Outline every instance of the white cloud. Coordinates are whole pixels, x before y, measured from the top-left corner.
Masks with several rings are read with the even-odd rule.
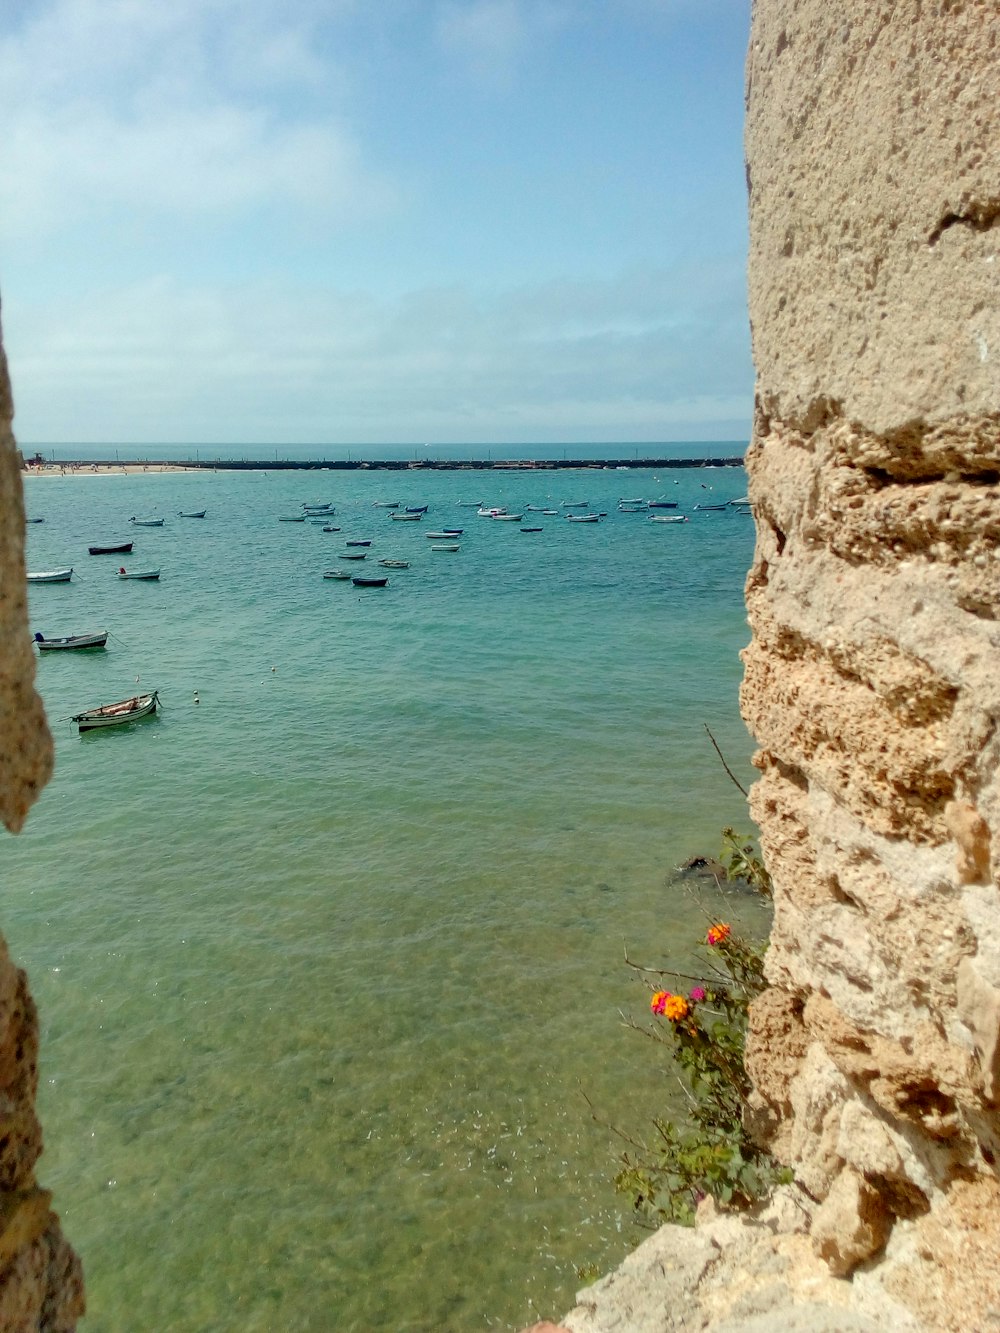
[[[718,301],[704,300],[698,273],[631,272],[609,281],[554,284],[486,296],[459,286],[416,290],[397,301],[379,301],[359,293],[298,291],[263,283],[243,289],[183,288],[165,277],[121,290],[83,308],[7,314],[6,328],[18,415],[15,425],[22,440],[357,442],[428,440],[661,439],[727,418],[743,419],[750,399],[744,322],[725,313],[740,308],[741,273],[735,264],[721,280]]]
[[[308,90],[323,90],[317,105],[337,99],[330,87],[337,75],[312,52],[308,24],[292,25],[267,4],[242,8],[227,0],[175,0],[163,5],[124,0],[56,0],[16,32],[0,36],[0,111],[5,129],[0,144],[0,239],[7,241],[56,233],[105,216],[155,211],[180,217],[226,215],[248,208],[305,209],[331,223],[368,217],[393,206],[394,188],[365,163],[361,149],[342,120],[310,104]]]
[[[476,80],[503,87],[510,82],[518,66],[536,44],[566,23],[569,17],[568,6],[553,0],[448,0],[439,7],[437,18],[437,39],[441,48]]]

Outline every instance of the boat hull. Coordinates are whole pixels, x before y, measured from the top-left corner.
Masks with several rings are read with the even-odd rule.
[[[88,710],[74,716],[71,720],[77,723],[80,733],[116,726],[121,726],[151,715],[155,713],[159,694],[155,691],[151,694],[141,695],[117,703]]]
[[[26,578],[28,583],[55,583],[70,582],[73,571],[71,567],[66,569],[53,571],[27,572]]]
[[[109,631],[95,634],[58,637],[47,639],[38,634],[35,635],[35,642],[40,651],[71,650],[103,649],[106,645]]]
[[[90,555],[118,554],[119,553],[132,553],[134,542],[127,542],[111,545],[96,545],[87,547]]]

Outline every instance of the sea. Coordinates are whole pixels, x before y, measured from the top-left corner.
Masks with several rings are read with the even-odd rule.
[[[682,1114],[684,1100],[663,1045],[643,1035],[652,980],[631,965],[696,971],[706,923],[721,917],[757,928],[759,908],[742,894],[683,867],[693,858],[718,855],[723,825],[750,831],[744,798],[722,767],[707,730],[744,786],[752,782],[752,743],[738,714],[739,654],[748,637],[742,591],[755,537],[746,511],[695,509],[745,495],[742,467],[483,471],[268,471],[265,449],[258,470],[125,474],[81,469],[26,478],[28,569],[74,568],[71,583],[29,585],[30,628],[47,636],[110,630],[106,651],[40,655],[36,678],[56,741],[56,771],[18,838],[2,837],[3,933],[39,1004],[42,1044],[38,1103],[46,1141],[38,1172],[86,1269],[89,1333],[515,1329],[573,1306],[576,1290],[624,1258],[644,1234],[613,1182],[629,1140],[655,1140],[654,1117]],[[72,715],[155,688],[161,705],[154,718],[80,736]],[[349,549],[369,553],[349,568],[369,574],[381,557],[408,561],[379,589],[323,578]],[[636,498],[674,500],[686,523],[658,524],[617,504]],[[337,511],[328,522],[281,522],[328,501]],[[477,516],[475,501],[524,514],[520,524]],[[119,580],[118,565],[162,570],[159,582]],[[88,546],[132,539],[130,556],[90,556]],[[428,508],[421,522],[392,522],[390,503]],[[583,506],[607,516],[594,525],[567,522]],[[718,454],[720,445],[677,446],[677,456]],[[462,528],[453,552],[427,533]],[[56,460],[88,457],[85,447],[60,446]]]

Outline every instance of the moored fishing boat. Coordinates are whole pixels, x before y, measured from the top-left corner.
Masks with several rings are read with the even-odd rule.
[[[582,523],[597,523],[601,515],[588,513],[580,515],[566,515],[567,522]]]
[[[155,713],[158,700],[158,691],[140,695],[116,703],[85,710],[70,719],[78,724],[80,733],[95,729],[126,724]]]
[[[459,544],[455,543],[439,543],[431,547],[431,551],[452,552],[457,552],[460,548]]]
[[[349,547],[370,547],[372,543],[371,539],[348,539],[345,544]]]
[[[503,512],[492,515],[494,521],[502,521],[519,522],[523,519],[523,514],[519,513],[514,514]]]
[[[55,583],[70,582],[73,571],[73,567],[61,569],[46,571],[27,572],[26,579],[28,583]]]
[[[352,581],[353,585],[357,587],[385,587],[388,583],[388,576],[353,576]]]
[[[178,511],[178,516],[188,518],[205,518],[207,511],[203,509],[202,511]]]
[[[670,524],[683,523],[688,521],[687,515],[671,515],[669,516],[651,516],[649,520],[651,523],[662,524]]]
[[[118,579],[131,579],[149,581],[158,580],[160,576],[160,568],[128,571],[124,567],[120,567],[117,573]]]
[[[133,516],[128,520],[136,526],[151,527],[160,527],[164,526],[164,518],[142,519]]]
[[[97,555],[121,553],[132,553],[134,543],[130,541],[107,545],[93,545],[88,547],[88,551],[90,555]]]
[[[443,529],[436,532],[429,532],[423,535],[429,539],[436,540],[446,540],[463,535],[464,529]]]
[[[382,501],[372,502],[372,507],[392,510],[399,508],[401,502],[397,501],[390,502]]]
[[[323,579],[347,581],[351,579],[352,575],[350,571],[345,569],[334,569],[323,572]]]
[[[418,512],[405,512],[403,513],[392,513],[390,516],[392,521],[399,522],[414,522],[422,520],[423,514]]]
[[[367,556],[368,552],[364,550],[360,551],[346,551],[339,554],[338,558],[344,560],[364,560]]]
[[[405,569],[409,567],[409,562],[404,560],[388,558],[378,560],[379,565],[387,568],[396,569]]]
[[[34,640],[40,651],[59,650],[76,650],[105,648],[109,632],[104,631],[96,633],[46,638],[39,632],[34,633]]]
[[[428,505],[423,505],[421,506],[409,506],[405,507],[405,512],[409,514],[422,514],[426,513],[429,507]]]

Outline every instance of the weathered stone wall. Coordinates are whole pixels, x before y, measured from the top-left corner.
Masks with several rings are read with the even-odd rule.
[[[78,1259],[62,1234],[47,1191],[37,1186],[34,1167],[42,1150],[41,1128],[35,1114],[39,1026],[24,972],[14,966],[0,937],[0,1329],[5,1333],[70,1333],[84,1309],[82,1274]],[[17,451],[11,428],[13,411],[6,363],[0,339],[0,818],[11,832],[17,832],[52,770],[52,744],[41,703],[33,687],[34,663],[28,627],[24,557],[24,509]]]
[[[746,590],[753,637],[745,656],[743,711],[760,745],[752,805],[777,891],[766,995],[755,1006],[749,1061],[773,1147],[819,1205],[811,1224],[812,1241],[835,1272],[845,1273],[882,1249],[902,1218],[911,1235],[929,1235],[934,1217],[1000,1253],[1000,509],[1000,3],[989,0],[756,0],[749,58],[747,143],[751,225],[750,304],[758,388],[749,468],[758,542]]]

